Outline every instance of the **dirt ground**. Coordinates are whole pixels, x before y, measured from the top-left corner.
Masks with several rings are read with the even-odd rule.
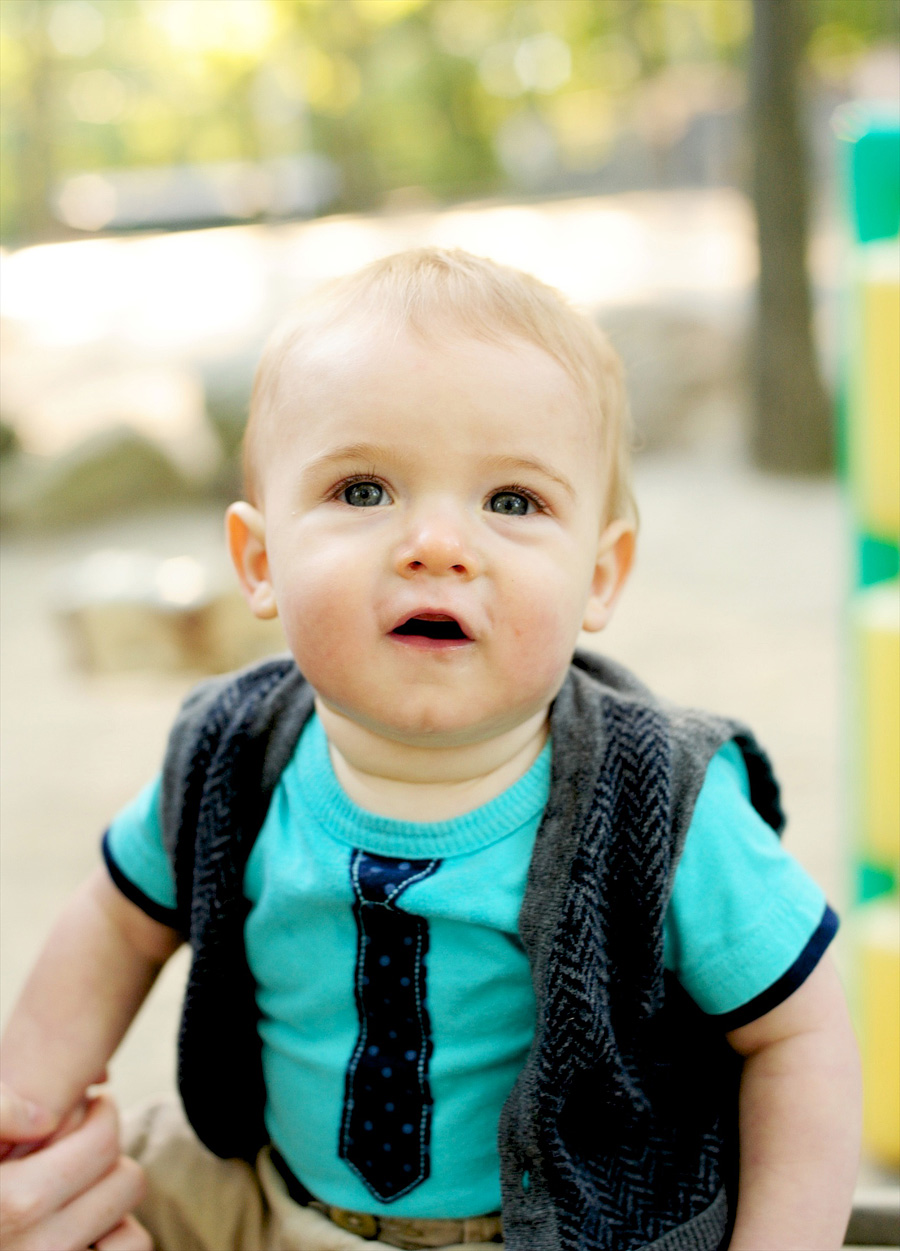
[[[765,478],[740,466],[735,457],[679,454],[646,457],[638,464],[637,489],[642,518],[637,568],[614,621],[600,641],[601,649],[630,665],[660,694],[733,714],[750,723],[777,763],[789,818],[786,844],[823,885],[835,907],[847,909],[851,855],[844,812],[842,745],[850,734],[842,719],[846,662],[841,613],[848,581],[841,500],[833,483]],[[102,547],[141,547],[165,556],[188,554],[221,560],[221,518],[210,510],[122,520],[50,538],[8,538],[1,546],[0,673],[2,680],[2,791],[0,929],[0,1009],[7,1011],[55,913],[72,887],[97,863],[97,840],[109,818],[156,769],[175,707],[194,679],[189,675],[86,676],[72,668],[61,631],[49,608],[53,571],[66,561]],[[172,1088],[175,1022],[186,959],[172,960],[112,1065],[113,1086],[125,1103]],[[836,953],[852,992],[852,962],[846,923],[837,941]]]

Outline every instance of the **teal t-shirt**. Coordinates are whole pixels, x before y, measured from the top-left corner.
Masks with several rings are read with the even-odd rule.
[[[256,982],[267,1093],[266,1122],[272,1139],[295,1174],[320,1200],[357,1210],[417,1217],[454,1217],[495,1210],[499,1205],[498,1116],[532,1041],[535,1009],[529,966],[518,937],[517,922],[535,836],[549,795],[551,743],[524,776],[496,799],[450,822],[414,823],[379,817],[352,804],[335,777],[321,723],[313,716],[280,780],[246,868],[244,889],[251,906],[245,930],[248,960]],[[697,801],[665,920],[665,962],[704,1011],[724,1019],[769,993],[797,962],[822,926],[825,898],[749,804],[742,754],[732,742],[713,757]],[[360,930],[359,858],[373,866],[428,862],[428,871],[412,873],[397,904],[427,936],[427,953],[418,968],[424,990],[420,1021],[427,1026],[427,1080],[433,1107],[422,1137],[429,1167],[398,1197],[380,1198],[348,1143],[356,1059],[365,1051],[367,1019],[366,935]],[[136,897],[166,909],[174,906],[174,885],[161,840],[157,778],[114,821],[107,835],[107,855]],[[388,1151],[375,1114],[353,1132],[369,1128],[377,1150]],[[398,1132],[420,1133],[420,1125],[403,1124]]]

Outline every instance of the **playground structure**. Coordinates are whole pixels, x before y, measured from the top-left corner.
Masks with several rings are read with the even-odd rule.
[[[857,1014],[864,1070],[864,1141],[871,1158],[887,1167],[900,1167],[900,128],[896,114],[881,114],[870,106],[850,105],[839,111],[835,124],[842,152],[851,240],[846,279],[844,380],[840,425],[841,453],[855,557],[855,573],[849,608],[848,755],[850,763],[849,806],[856,872],[854,928],[857,963]]]

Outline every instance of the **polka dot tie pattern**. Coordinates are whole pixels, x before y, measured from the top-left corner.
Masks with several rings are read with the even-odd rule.
[[[427,920],[400,909],[396,901],[409,886],[434,874],[442,862],[438,859],[396,859],[354,850],[350,868],[357,928],[356,999],[360,1032],[347,1070],[339,1153],[377,1199],[387,1204],[410,1192],[429,1176],[432,1099],[428,1078],[432,1041],[426,1002],[426,958],[429,938]]]

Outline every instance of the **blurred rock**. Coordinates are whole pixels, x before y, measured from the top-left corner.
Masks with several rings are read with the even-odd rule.
[[[53,370],[41,368],[40,359],[7,363],[4,368],[4,394],[10,417],[27,451],[43,455],[65,454],[91,436],[116,426],[130,426],[137,434],[157,445],[189,481],[202,485],[214,475],[221,456],[219,444],[205,416],[203,387],[197,370],[172,364],[154,364],[123,360],[102,353],[93,359],[67,358]]]
[[[244,355],[204,363],[202,373],[207,417],[219,439],[226,455],[232,455],[239,449],[248,414],[253,380],[259,352],[255,350],[252,355]]]
[[[604,308],[597,319],[623,358],[638,451],[693,446],[702,439],[722,433],[722,423],[737,424],[743,400],[742,362],[743,334],[738,316],[714,316],[671,305],[645,304]]]
[[[126,425],[97,433],[70,450],[56,457],[20,454],[4,464],[0,495],[0,515],[5,523],[28,528],[58,526],[78,523],[115,513],[158,504],[184,501],[193,495],[193,488],[161,448]]]
[[[0,460],[5,460],[19,451],[21,446],[19,438],[13,425],[4,420],[0,419]]]
[[[136,671],[220,673],[286,648],[278,622],[259,622],[253,617],[237,589],[224,583],[201,562],[189,556],[160,559],[140,551],[102,550],[57,572],[52,591],[52,606],[64,630],[73,661],[80,669],[99,674]]]
[[[251,391],[259,351],[254,348],[253,353],[205,363],[202,370],[207,418],[220,443],[222,454],[222,461],[212,482],[213,487],[223,498],[234,499],[240,497],[242,484],[241,451],[242,439],[248,416]]]

